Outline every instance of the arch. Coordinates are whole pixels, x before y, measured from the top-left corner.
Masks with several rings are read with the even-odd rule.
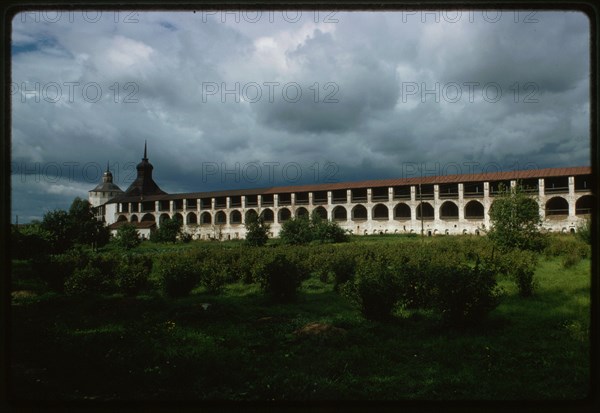
[[[235,210],[230,213],[230,223],[233,224],[241,224],[242,220],[242,216],[240,211],[236,210]]]
[[[362,220],[366,220],[368,218],[367,211],[367,210],[363,205],[359,204],[355,206],[354,206],[351,212],[352,220],[358,221]]]
[[[200,224],[203,225],[211,225],[212,223],[212,215],[207,210],[200,215]]]
[[[569,205],[567,200],[562,197],[557,196],[551,198],[546,202],[545,207],[545,214],[548,218],[548,216],[563,216],[568,215],[569,211]]]
[[[197,224],[197,215],[193,212],[191,212],[187,214],[186,219],[186,224],[190,225],[194,225]]]
[[[130,221],[131,223],[138,222],[138,216],[136,215],[132,215],[130,219]]]
[[[150,213],[148,213],[142,216],[144,217],[141,218],[141,222],[155,222],[155,216],[152,214]]]
[[[383,204],[377,204],[373,207],[372,214],[373,219],[380,220],[388,220],[389,218],[389,211],[387,206]]]
[[[224,211],[220,210],[221,211],[217,211],[215,215],[215,225],[224,225],[227,223],[226,214]]]
[[[127,221],[127,217],[123,215],[119,215],[118,220],[117,218],[117,222],[125,222]]]
[[[451,220],[458,219],[459,211],[458,212],[458,207],[454,202],[450,201],[445,201],[440,207],[440,218],[444,220]]]
[[[434,210],[431,204],[430,204],[426,202],[423,202],[418,205],[417,204],[416,213],[417,219],[430,220],[434,219]]]
[[[334,221],[347,221],[347,211],[345,207],[341,206],[337,206],[333,209],[332,213],[332,217]]]
[[[473,200],[468,202],[465,206],[464,213],[466,219],[484,219],[484,207],[482,203],[476,200]]]
[[[172,217],[176,220],[181,224],[183,224],[184,220],[182,215],[181,213],[177,213]]]
[[[405,203],[398,203],[394,209],[394,218],[400,220],[410,220],[411,218],[411,210],[409,205]]]
[[[291,211],[287,208],[280,208],[278,212],[278,221],[280,222],[284,222],[290,219],[291,217]]]
[[[594,206],[594,199],[592,195],[587,195],[580,197],[576,202],[576,215],[586,215],[591,214]]]
[[[317,214],[321,219],[326,220],[327,220],[327,211],[323,206],[319,206],[313,210],[313,214]]]
[[[165,221],[166,219],[170,219],[170,215],[166,213],[164,213],[159,216],[159,223],[161,223]]]
[[[255,219],[258,215],[258,214],[255,209],[249,209],[245,214],[245,222],[249,222],[254,216]]]
[[[274,213],[272,209],[266,208],[261,212],[260,216],[263,218],[264,222],[269,222],[267,223],[274,222]]]
[[[309,215],[308,211],[307,209],[303,207],[300,207],[296,209],[295,214],[296,217],[306,217],[306,219]]]

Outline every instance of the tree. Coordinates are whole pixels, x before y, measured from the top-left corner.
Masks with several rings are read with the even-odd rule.
[[[41,224],[41,229],[45,231],[49,234],[49,238],[51,245],[51,252],[56,253],[61,253],[70,248],[73,244],[71,233],[71,223],[69,215],[65,210],[56,210],[47,212],[43,217]]]
[[[117,233],[115,237],[115,241],[119,247],[125,250],[129,250],[134,248],[140,244],[141,240],[138,232],[134,225],[127,223],[117,228]]]
[[[268,239],[268,233],[270,229],[270,225],[265,222],[263,217],[252,214],[247,217],[245,226],[246,230],[246,243],[251,246],[261,246],[265,245]]]
[[[103,222],[96,219],[94,209],[88,201],[80,198],[76,196],[71,205],[69,211],[69,217],[71,225],[72,240],[76,244],[101,246],[106,244],[109,239],[109,233]]]
[[[168,242],[175,243],[181,231],[181,222],[175,218],[167,218],[160,223],[160,227],[151,234],[151,240],[154,242]]]
[[[539,229],[541,223],[541,219],[538,202],[533,198],[525,194],[520,185],[513,189],[502,187],[500,189],[500,193],[494,201],[490,209],[489,214],[492,225],[489,236],[497,246],[503,249],[509,249],[513,248],[535,250],[540,250],[543,246],[543,239]]]
[[[322,219],[319,215],[313,212],[311,218],[303,217],[292,218],[283,224],[279,236],[283,243],[293,245],[306,244],[312,242],[321,242],[326,243],[343,242],[348,240],[347,233],[337,223]]]

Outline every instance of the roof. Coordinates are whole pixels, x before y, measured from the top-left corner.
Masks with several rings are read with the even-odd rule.
[[[544,178],[566,176],[588,175],[592,173],[591,167],[587,166],[574,167],[552,168],[470,174],[459,174],[387,179],[317,184],[246,189],[227,190],[206,192],[196,192],[173,194],[151,195],[143,197],[143,201],[151,201],[221,197],[226,196],[278,194],[284,193],[326,191],[335,190],[365,188],[401,186],[424,184],[445,184],[490,181],[519,180],[534,178]],[[109,203],[120,202],[140,202],[140,196],[118,196],[109,201]]]
[[[103,182],[99,184],[95,187],[95,188],[87,192],[119,192],[123,192],[120,188],[120,187],[115,184],[111,182]]]

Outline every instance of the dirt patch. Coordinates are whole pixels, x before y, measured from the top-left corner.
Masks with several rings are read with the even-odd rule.
[[[329,324],[314,322],[316,323],[310,323],[295,331],[294,330],[294,335],[299,338],[308,337],[326,338],[335,337],[342,337],[346,335],[347,331],[344,329],[333,326]]]

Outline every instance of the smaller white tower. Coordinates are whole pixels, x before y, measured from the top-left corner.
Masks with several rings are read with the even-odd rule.
[[[124,193],[117,185],[113,183],[113,176],[109,169],[109,166],[107,162],[107,168],[103,175],[101,183],[93,189],[89,191],[89,201],[92,207],[98,207],[103,205],[111,199]]]

